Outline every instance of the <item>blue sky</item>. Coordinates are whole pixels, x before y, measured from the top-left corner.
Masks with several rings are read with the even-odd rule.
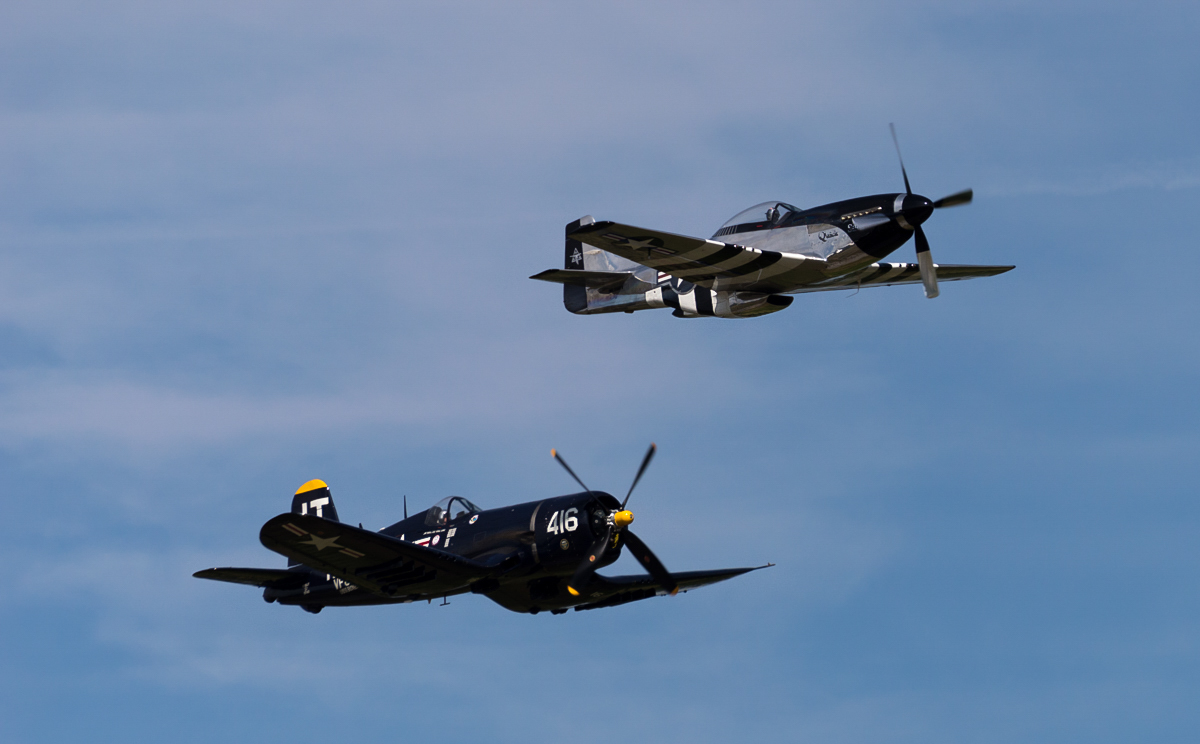
[[[1200,719],[1197,463],[1197,254],[1188,220],[1199,192],[1197,10],[1190,4],[1048,3],[613,4],[289,4],[8,4],[0,12],[0,462],[8,527],[0,547],[0,737],[7,741],[393,741],[414,736],[448,741],[777,740],[804,742],[1193,742]],[[283,565],[257,542],[257,529],[310,477],[329,481],[344,519],[376,527],[451,493],[490,507],[569,492],[573,485],[548,456],[557,446],[592,487],[621,491],[650,440],[661,450],[634,498],[640,533],[672,570],[777,563],[777,567],[683,596],[558,617],[514,615],[477,596],[437,605],[304,613],[263,603],[256,590],[193,580],[192,571],[215,565]],[[1004,277],[951,284],[932,302],[916,286],[800,297],[787,311],[752,321],[680,321],[663,312],[588,318],[568,315],[555,288],[525,278],[561,261],[562,225],[584,214],[704,237],[742,208],[773,197],[804,206],[902,188],[886,123],[896,122],[914,189],[933,198],[973,186],[974,205],[937,214],[926,227],[937,261],[1018,264]]]

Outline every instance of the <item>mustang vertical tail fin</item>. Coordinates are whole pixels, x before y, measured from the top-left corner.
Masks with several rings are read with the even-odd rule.
[[[581,226],[594,223],[594,219],[589,215],[567,224],[566,229],[564,268],[574,270],[585,270],[585,254],[583,244],[569,236]],[[572,284],[564,284],[563,292],[564,306],[573,313],[587,309],[587,290],[585,286]]]
[[[309,481],[300,487],[293,497],[291,513],[301,515],[310,515],[330,520],[336,522],[340,521],[332,497],[331,492],[326,483],[317,479]],[[298,565],[298,561],[289,558],[288,566]]]
[[[657,284],[657,271],[613,253],[584,243],[574,237],[579,230],[597,224],[591,216],[585,216],[566,225],[564,269],[544,271],[530,278],[564,284],[564,306],[572,313],[612,312],[629,309],[635,305],[646,306],[646,291]]]

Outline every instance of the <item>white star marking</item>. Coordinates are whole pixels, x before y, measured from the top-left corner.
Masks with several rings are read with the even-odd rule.
[[[301,542],[300,545],[310,545],[316,547],[319,552],[328,547],[343,548],[336,543],[340,536],[335,536],[331,538],[322,538],[310,533],[309,538],[310,542]]]
[[[656,247],[654,244],[653,239],[645,239],[641,240],[630,238],[625,238],[625,245],[630,248],[635,249],[649,250]]]
[[[571,257],[572,263],[579,263],[582,259],[582,255],[579,249],[577,248]]]

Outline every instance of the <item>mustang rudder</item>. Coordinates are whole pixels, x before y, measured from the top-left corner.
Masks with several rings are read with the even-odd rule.
[[[582,226],[594,223],[594,219],[589,215],[567,224],[565,228],[565,246],[564,269],[585,270],[585,256],[583,244],[579,241],[570,237],[572,233]],[[572,313],[577,313],[587,308],[587,290],[585,286],[564,283],[563,294],[564,307]]]

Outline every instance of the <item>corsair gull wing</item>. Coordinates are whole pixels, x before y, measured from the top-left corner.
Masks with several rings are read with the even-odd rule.
[[[653,577],[644,574],[610,577],[597,575],[585,592],[585,598],[595,598],[590,602],[576,606],[577,611],[609,607],[667,594]],[[760,569],[770,567],[772,563],[762,566],[741,568],[679,572],[670,574],[682,593],[707,585],[716,583]]]
[[[493,569],[485,564],[454,554],[319,517],[285,513],[269,520],[260,530],[260,540],[265,547],[312,568],[339,578],[354,585],[385,596],[407,593],[414,587],[421,586],[423,591],[433,585],[443,588],[464,586],[491,573]]]
[[[194,573],[193,577],[247,585],[263,588],[286,589],[298,588],[311,579],[309,573],[283,569],[224,567],[201,570]]]

